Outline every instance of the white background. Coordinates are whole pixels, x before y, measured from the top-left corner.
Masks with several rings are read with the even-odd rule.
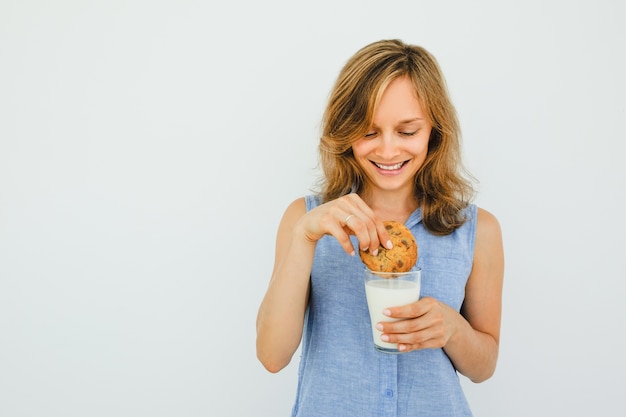
[[[255,358],[255,315],[271,272],[276,227],[287,204],[314,187],[318,174],[316,149],[320,116],[335,76],[347,58],[366,43],[383,38],[399,38],[428,48],[441,63],[462,123],[466,165],[480,181],[477,203],[496,214],[501,223],[507,252],[500,361],[495,376],[482,385],[462,380],[476,416],[624,416],[626,383],[624,274],[626,170],[623,165],[626,82],[624,8],[619,1],[354,1],[274,2],[1,0],[0,5],[0,416],[288,416],[294,398],[298,357],[280,374],[268,374]]]

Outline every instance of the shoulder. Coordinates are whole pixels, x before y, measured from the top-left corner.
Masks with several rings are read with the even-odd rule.
[[[297,220],[309,211],[321,204],[321,197],[314,194],[299,197],[294,200],[288,205],[283,214],[282,221],[281,223],[285,223],[289,225],[293,225]]]
[[[307,196],[297,198],[290,203],[286,208],[283,215],[283,220],[290,219],[296,219],[300,217],[307,212]]]
[[[475,245],[475,260],[484,259],[501,260],[503,256],[501,225],[495,215],[488,211],[479,207],[477,211],[476,238]]]
[[[309,211],[322,204],[321,196],[316,194],[311,194],[309,195],[305,195],[295,199],[290,203],[288,205],[283,213],[280,225],[289,228],[295,224],[299,219]]]
[[[493,237],[501,235],[501,229],[500,224],[498,220],[495,215],[481,207],[477,207],[476,213],[477,219],[477,239],[479,236],[486,237]]]

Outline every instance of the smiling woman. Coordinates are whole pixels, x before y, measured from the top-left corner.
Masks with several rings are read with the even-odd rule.
[[[449,97],[444,77],[435,58],[422,47],[412,45],[405,50],[410,53],[403,55],[405,48],[391,41],[369,44],[349,60],[340,73],[325,111],[323,129],[320,145],[320,155],[324,176],[321,180],[323,201],[333,200],[351,191],[363,193],[367,183],[364,179],[365,173],[353,157],[354,145],[358,146],[364,138],[389,137],[392,131],[395,135],[406,138],[415,137],[426,139],[427,151],[424,159],[413,164],[427,168],[418,170],[414,165],[415,197],[421,200],[423,221],[433,233],[448,234],[465,221],[459,214],[473,196],[473,188],[461,160],[460,129],[456,111]],[[372,160],[389,166],[388,156],[383,155],[383,160]]]
[[[300,417],[343,415],[461,416],[472,415],[456,372],[478,383],[489,378],[495,371],[499,342],[503,272],[503,251],[499,223],[493,215],[469,202],[473,192],[461,165],[458,122],[436,60],[423,48],[394,40],[382,40],[363,47],[344,66],[333,89],[323,118],[322,135],[319,146],[323,176],[319,193],[294,200],[285,211],[278,230],[273,275],[257,316],[257,357],[271,373],[285,368],[302,342],[298,389],[292,415]],[[364,290],[364,264],[355,254],[357,250],[375,255],[383,248],[393,248],[385,223],[390,220],[404,224],[414,236],[421,253],[414,268],[422,270],[421,299],[401,306],[388,305],[383,311],[388,319],[371,324]],[[372,337],[372,324],[379,332],[381,341],[397,345],[400,356],[376,351]]]
[[[429,139],[432,127],[430,120],[426,119],[412,83],[409,77],[403,76],[393,80],[385,89],[375,111],[372,126],[364,138],[356,141],[352,146],[354,157],[368,179],[364,182],[363,197],[373,192],[372,188],[377,188],[381,192],[398,190],[404,186],[406,195],[413,195],[413,179],[423,164],[427,156]]]

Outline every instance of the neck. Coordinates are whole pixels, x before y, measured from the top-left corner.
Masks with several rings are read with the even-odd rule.
[[[414,195],[412,189],[407,192],[391,191],[379,191],[367,190],[362,193],[361,197],[380,219],[384,221],[389,220],[393,220],[404,223],[408,218],[419,206],[418,200]]]

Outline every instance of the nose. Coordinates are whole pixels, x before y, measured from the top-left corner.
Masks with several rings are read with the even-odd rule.
[[[398,146],[398,139],[391,133],[381,133],[378,138],[379,142],[376,151],[376,155],[386,160],[391,160],[395,157],[401,153]]]

